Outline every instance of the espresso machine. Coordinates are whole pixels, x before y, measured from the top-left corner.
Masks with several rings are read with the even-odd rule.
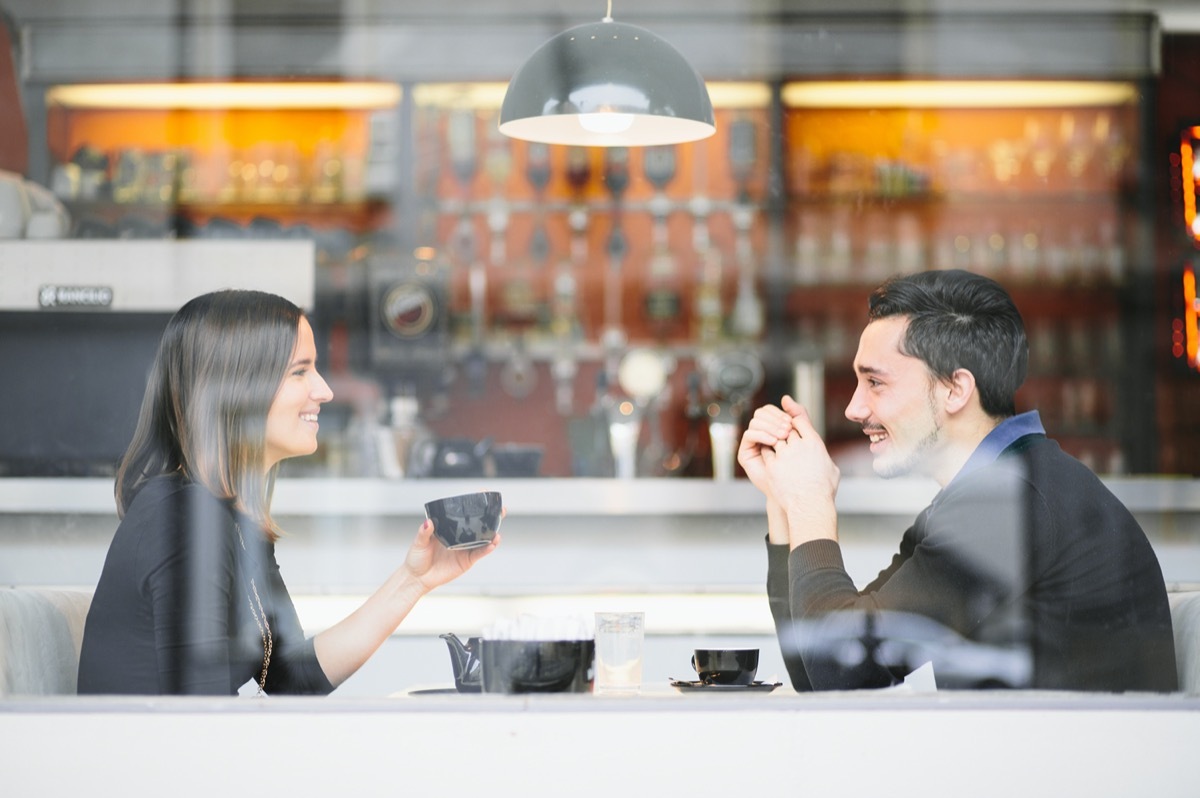
[[[368,369],[381,381],[388,396],[401,394],[421,397],[434,404],[444,401],[445,390],[453,376],[451,367],[448,270],[438,262],[382,254],[369,257],[367,264],[367,323]]]

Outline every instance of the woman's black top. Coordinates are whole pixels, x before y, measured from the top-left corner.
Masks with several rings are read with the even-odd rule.
[[[189,482],[178,474],[151,479],[138,491],[111,543],[86,622],[80,659],[78,686],[80,694],[175,694],[234,695],[248,680],[259,681],[264,659],[264,633],[256,619],[259,599],[267,617],[273,649],[266,679],[267,694],[327,694],[334,689],[318,664],[312,640],[306,639],[275,559],[274,547],[254,523],[200,485]]]

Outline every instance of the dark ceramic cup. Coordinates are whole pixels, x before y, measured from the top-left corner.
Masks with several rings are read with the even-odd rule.
[[[494,491],[487,491],[442,498],[425,504],[426,516],[435,524],[435,534],[448,549],[468,549],[486,545],[492,541],[500,526],[503,507],[501,493]]]
[[[753,682],[757,672],[759,653],[759,649],[695,649],[691,664],[701,680],[707,684],[736,685],[749,685]]]
[[[553,641],[492,640],[484,639],[480,641],[480,651],[483,692],[508,694],[565,692],[570,693],[587,693],[592,691],[594,682],[594,641],[590,639]]]

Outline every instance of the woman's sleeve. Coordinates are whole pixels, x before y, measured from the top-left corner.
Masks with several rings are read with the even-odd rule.
[[[274,650],[267,676],[266,693],[326,695],[333,691],[334,687],[321,668],[315,652],[314,638],[306,638],[292,599],[281,575],[273,548],[269,548],[265,568],[273,607],[272,624],[274,640]]]

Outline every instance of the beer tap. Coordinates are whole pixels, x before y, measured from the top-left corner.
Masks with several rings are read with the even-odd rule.
[[[629,183],[629,153],[626,147],[610,147],[605,150],[604,169],[605,185],[612,199],[612,227],[607,247],[610,265],[605,276],[604,325],[600,341],[605,354],[605,369],[611,382],[616,381],[620,355],[627,342],[627,336],[622,324],[622,265],[628,250],[628,243],[621,225],[622,197]]]
[[[543,267],[550,254],[550,243],[545,223],[545,193],[552,176],[552,169],[549,145],[539,142],[529,142],[526,153],[526,179],[535,190],[535,219],[530,244],[530,258],[536,266]]]
[[[432,108],[417,110],[416,134],[418,151],[423,154],[416,159],[418,170],[416,176],[418,201],[415,206],[415,237],[418,242],[437,243],[438,218],[440,210],[437,199],[442,176],[443,139],[438,132],[439,114]],[[450,404],[450,392],[457,375],[457,365],[453,357],[444,357],[431,382],[432,397],[423,410],[426,417],[440,416],[448,412]],[[430,264],[439,279],[447,279],[455,253],[452,246],[449,252],[435,252]],[[440,312],[449,315],[449,303],[448,296]],[[429,250],[437,250],[433,245]]]
[[[722,282],[722,266],[720,252],[712,245],[709,224],[712,203],[705,194],[707,179],[707,161],[706,154],[697,153],[695,164],[695,191],[688,205],[693,221],[693,247],[699,272],[694,300],[695,337],[702,356],[713,349],[720,340],[723,323]],[[706,142],[696,146],[708,146]]]
[[[749,191],[749,184],[757,159],[757,127],[753,120],[744,117],[736,120],[730,126],[729,158],[732,171],[738,186],[738,199],[732,213],[736,236],[735,253],[738,263],[738,286],[729,323],[730,331],[738,338],[745,340],[757,340],[762,334],[765,324],[765,310],[757,291],[755,261],[751,234],[755,213]]]
[[[653,254],[649,265],[644,303],[646,316],[660,339],[665,339],[675,332],[680,320],[682,302],[675,261],[669,247],[667,219],[670,212],[670,202],[665,190],[676,174],[676,153],[673,145],[646,148],[643,155],[643,169],[648,180],[655,188],[655,194],[651,202],[651,210],[654,218],[653,231]]]
[[[472,109],[452,111],[448,121],[448,138],[452,170],[464,191],[461,217],[455,232],[455,249],[460,263],[467,265],[471,328],[469,349],[464,361],[464,369],[471,394],[478,397],[484,393],[488,365],[483,346],[486,307],[487,277],[483,261],[479,254],[469,200],[473,181],[477,170],[476,115]]]
[[[506,256],[506,234],[509,222],[509,211],[505,197],[508,179],[512,166],[511,139],[499,133],[490,125],[487,137],[484,166],[492,189],[492,194],[487,213],[488,227],[491,234],[490,249],[490,260],[494,270],[500,268],[504,263]]]
[[[585,263],[587,255],[587,231],[589,215],[582,196],[591,177],[591,168],[587,149],[572,146],[567,151],[566,179],[572,190],[573,198],[568,214],[570,241],[567,256],[560,259],[554,279],[551,306],[551,331],[556,343],[551,369],[555,384],[556,409],[562,416],[571,416],[574,403],[574,383],[578,368],[575,349],[583,334],[578,314],[578,286],[574,271],[579,265]]]
[[[493,188],[487,218],[490,235],[490,268],[502,286],[503,318],[508,326],[511,340],[507,359],[499,374],[500,385],[507,394],[515,398],[523,398],[531,393],[536,385],[537,374],[525,345],[523,324],[533,313],[532,285],[523,262],[519,265],[521,272],[514,276],[507,276],[507,236],[510,219],[509,207],[506,200],[507,184],[512,168],[511,139],[499,133],[495,125],[490,125],[486,145],[484,166]]]

